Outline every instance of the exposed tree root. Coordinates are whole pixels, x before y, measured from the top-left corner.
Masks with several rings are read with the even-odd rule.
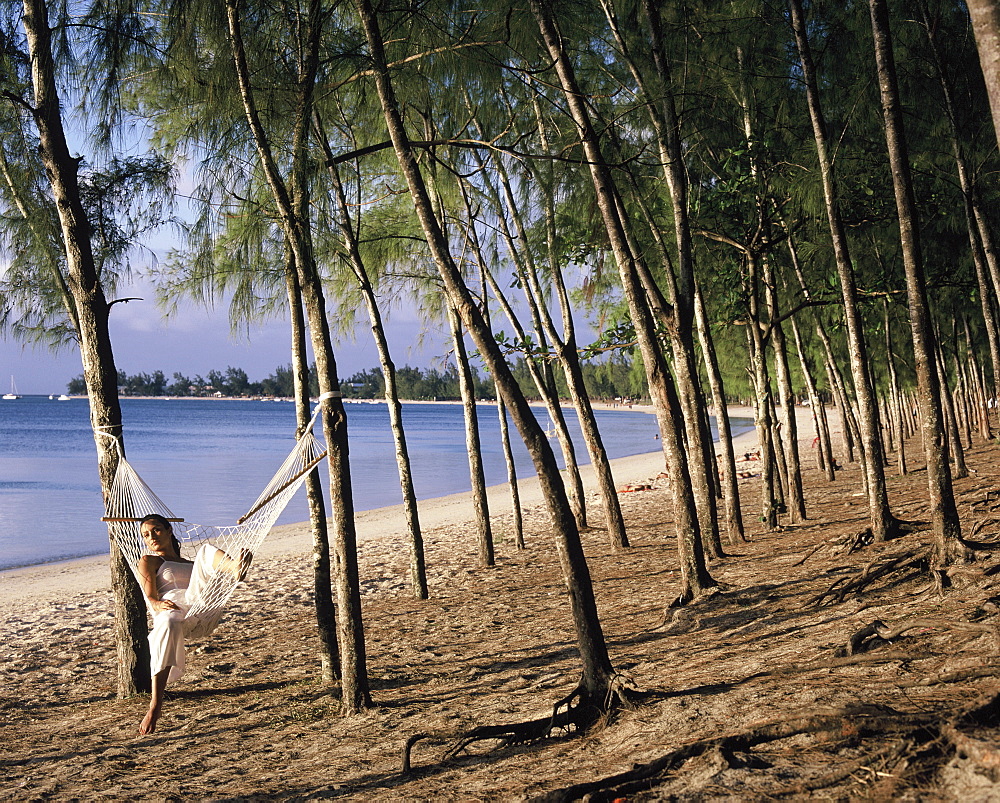
[[[423,733],[417,733],[411,735],[407,740],[404,746],[401,764],[400,774],[404,777],[410,775],[412,770],[411,763],[411,756],[413,748],[418,742],[426,740],[433,740],[439,743],[446,741],[438,735]]]
[[[416,743],[425,739],[432,739],[438,743],[454,741],[445,753],[444,759],[453,759],[472,745],[479,742],[498,742],[497,749],[518,745],[529,744],[555,737],[556,733],[563,736],[587,731],[618,709],[630,708],[648,696],[632,689],[623,675],[616,675],[610,682],[606,697],[600,701],[595,700],[579,685],[568,695],[554,702],[552,715],[532,720],[496,725],[480,726],[450,739],[418,733],[409,737],[404,747],[401,764],[401,774],[405,776],[413,772],[411,761],[412,750]]]
[[[996,524],[1000,524],[1000,517],[991,516],[987,516],[973,523],[969,533],[970,539],[974,539],[988,526]]]
[[[794,736],[814,738],[810,749],[829,751],[834,759],[846,748],[861,748],[866,739],[879,738],[890,742],[885,748],[852,759],[824,774],[791,786],[751,788],[745,776],[738,780],[741,793],[771,797],[794,796],[834,787],[849,780],[869,786],[885,779],[894,790],[910,782],[932,783],[937,772],[956,756],[973,764],[974,770],[995,781],[1000,780],[1000,749],[962,730],[1000,725],[1000,694],[994,693],[950,720],[933,714],[908,714],[873,706],[855,706],[832,712],[825,711],[793,720],[765,723],[740,733],[698,740],[626,772],[591,782],[577,784],[550,792],[534,799],[546,803],[561,803],[585,798],[589,801],[610,801],[666,784],[691,759],[710,754],[715,760],[712,768],[720,776],[729,768],[770,768],[768,757],[751,753],[754,748]],[[889,773],[879,770],[892,764],[894,770]]]
[[[916,628],[938,630],[963,630],[986,634],[992,636],[994,651],[1000,650],[1000,632],[996,625],[987,623],[944,621],[921,618],[914,618],[898,623],[893,627],[888,626],[880,620],[875,620],[852,634],[845,648],[836,654],[851,656],[894,641],[907,632]]]
[[[909,569],[922,573],[930,570],[934,552],[932,547],[927,547],[915,551],[909,550],[879,557],[867,564],[858,575],[850,578],[841,578],[836,581],[825,591],[809,600],[807,604],[819,606],[826,604],[834,604],[842,602],[848,595],[859,594],[875,582],[892,574]]]
[[[984,505],[987,510],[992,511],[997,510],[1000,506],[997,501],[1000,501],[1000,491],[993,490],[985,493],[984,499],[972,503],[973,509]]]

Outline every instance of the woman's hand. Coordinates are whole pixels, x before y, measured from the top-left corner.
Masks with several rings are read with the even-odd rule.
[[[155,612],[159,612],[171,610],[179,610],[179,607],[172,601],[168,599],[159,599],[155,600],[149,600],[150,605]]]

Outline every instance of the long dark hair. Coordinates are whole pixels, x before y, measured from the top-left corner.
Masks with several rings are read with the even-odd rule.
[[[144,516],[140,521],[140,532],[143,524],[151,521],[165,528],[170,532],[172,544],[176,552],[180,557],[180,542],[175,536],[171,522],[167,520],[164,516],[155,513]]]

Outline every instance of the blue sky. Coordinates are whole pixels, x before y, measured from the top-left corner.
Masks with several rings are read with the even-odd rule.
[[[283,320],[273,320],[251,330],[248,337],[235,338],[230,334],[227,312],[224,306],[211,310],[189,305],[166,319],[153,300],[116,305],[112,312],[111,331],[117,366],[129,374],[162,370],[169,376],[176,371],[191,376],[232,366],[244,369],[252,380],[260,380],[273,372],[276,367],[290,363],[288,323]],[[25,347],[3,334],[0,338],[0,391],[8,392],[11,374],[15,377],[18,391],[23,394],[48,394],[65,392],[67,381],[83,373],[78,351],[72,347],[55,354],[43,347]],[[439,367],[448,348],[440,331],[426,331],[413,310],[398,309],[393,311],[388,327],[393,360],[399,368],[406,364],[422,368]],[[377,366],[378,356],[367,323],[359,323],[354,332],[354,341],[342,338],[335,348],[340,377]]]

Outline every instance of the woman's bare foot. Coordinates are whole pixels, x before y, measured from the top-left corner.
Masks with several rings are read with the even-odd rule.
[[[168,666],[153,676],[152,681],[152,689],[149,708],[138,729],[139,735],[146,735],[154,733],[160,716],[163,699],[169,675],[170,667]]]
[[[157,723],[160,715],[161,707],[159,703],[153,705],[152,703],[150,707],[139,726],[138,733],[141,735],[147,735],[155,732]]]

